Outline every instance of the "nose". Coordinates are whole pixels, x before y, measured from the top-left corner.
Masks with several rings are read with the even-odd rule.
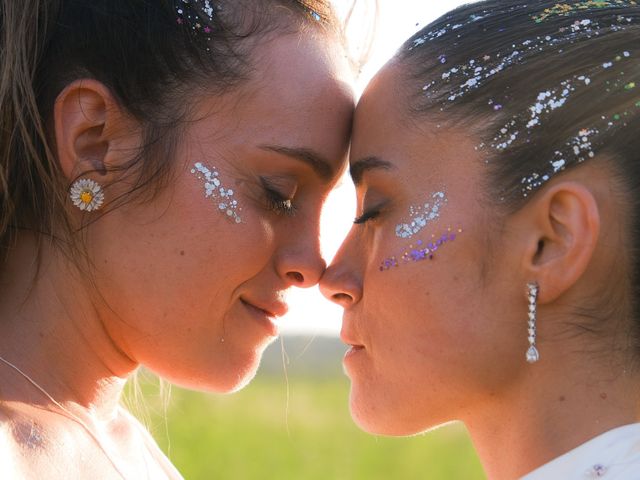
[[[346,309],[357,303],[362,298],[362,286],[355,271],[348,268],[348,265],[340,261],[340,259],[337,255],[332,265],[327,268],[320,282],[320,291],[327,299],[341,306]]]
[[[319,254],[312,253],[312,252],[299,251],[297,252],[289,252],[281,255],[278,262],[278,272],[281,277],[284,278],[289,285],[301,288],[308,288],[318,284],[326,267],[326,263]]]
[[[308,288],[317,285],[326,268],[326,263],[321,254],[320,245],[319,232],[311,229],[305,229],[302,231],[289,232],[285,241],[280,250],[276,255],[276,268],[279,275],[288,285],[303,288]]]

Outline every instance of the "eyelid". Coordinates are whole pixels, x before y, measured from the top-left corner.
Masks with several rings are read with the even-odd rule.
[[[389,201],[385,200],[374,205],[368,208],[363,208],[363,213],[355,218],[353,223],[357,225],[361,225],[366,223],[379,217],[382,212],[388,207]]]
[[[276,176],[269,177],[261,176],[259,178],[260,182],[264,188],[280,195],[291,201],[296,195],[298,188],[298,184],[296,180],[290,177]]]
[[[266,200],[269,209],[277,214],[283,214],[289,216],[295,215],[296,211],[296,207],[293,203],[293,199],[297,190],[297,183],[291,195],[287,195],[281,192],[278,187],[273,185],[266,177],[259,177],[262,186],[265,192]]]

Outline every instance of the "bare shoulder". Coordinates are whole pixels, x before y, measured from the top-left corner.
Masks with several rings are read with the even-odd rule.
[[[0,464],[2,468],[1,474],[2,478],[13,479],[24,479],[31,478],[27,466],[20,438],[20,434],[23,426],[21,422],[9,405],[5,402],[0,401]]]
[[[120,408],[120,412],[124,420],[125,418],[131,429],[137,431],[142,439],[148,451],[155,461],[160,469],[167,478],[174,480],[182,480],[183,478],[176,468],[160,448],[146,427],[134,416],[124,408]]]

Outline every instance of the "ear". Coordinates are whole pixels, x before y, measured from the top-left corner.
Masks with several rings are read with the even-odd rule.
[[[106,175],[109,162],[108,155],[110,151],[119,151],[113,148],[119,137],[117,131],[121,130],[126,118],[109,89],[100,82],[90,79],[72,81],[59,95],[54,106],[54,119],[57,157],[63,173],[70,182],[86,173]]]
[[[573,286],[585,272],[594,254],[599,236],[601,224],[600,213],[596,199],[589,189],[577,182],[562,182],[543,192],[531,201],[523,210],[523,220],[528,224],[525,230],[527,248],[523,259],[525,274],[540,285],[540,293],[539,300],[542,304],[554,301]]]

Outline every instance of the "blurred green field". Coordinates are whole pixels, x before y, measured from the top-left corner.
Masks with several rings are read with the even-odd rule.
[[[318,375],[301,374],[301,369],[290,368],[288,385],[284,374],[264,369],[247,388],[231,396],[218,396],[173,388],[168,402],[164,402],[154,379],[144,374],[140,380],[141,389],[145,392],[143,405],[133,409],[149,427],[161,446],[187,479],[232,479],[249,480],[266,479],[343,480],[409,479],[480,480],[485,478],[464,428],[459,425],[450,425],[433,432],[413,438],[379,438],[362,433],[354,426],[348,412],[347,400],[349,388],[348,379],[338,372],[318,369]]]

